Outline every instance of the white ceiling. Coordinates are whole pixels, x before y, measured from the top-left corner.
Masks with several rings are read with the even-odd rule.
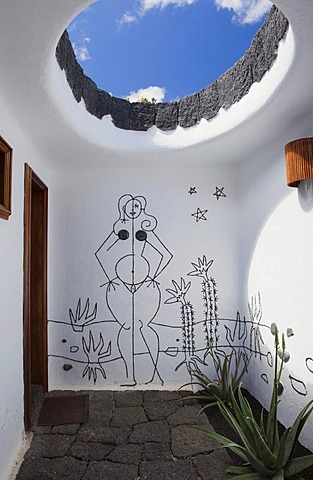
[[[248,95],[229,110],[210,122],[202,121],[201,125],[185,130],[179,128],[174,132],[160,132],[155,127],[147,132],[129,132],[117,129],[112,125],[109,117],[99,120],[87,113],[82,104],[77,104],[55,59],[55,48],[62,33],[73,18],[92,1],[88,0],[0,0],[0,98],[20,124],[25,133],[38,149],[56,162],[61,161],[74,162],[83,161],[120,164],[132,162],[144,163],[177,161],[183,164],[214,161],[227,162],[240,162],[259,157],[266,158],[267,152],[282,152],[285,143],[299,137],[312,136],[313,114],[313,0],[279,0],[275,3],[289,19],[292,30],[281,47],[277,62],[259,85],[254,85]]]

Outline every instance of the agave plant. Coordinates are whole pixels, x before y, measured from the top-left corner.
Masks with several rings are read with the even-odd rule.
[[[200,411],[201,412],[208,407],[215,406],[220,402],[230,405],[232,403],[231,392],[236,392],[240,384],[243,377],[247,370],[250,359],[245,356],[242,351],[233,349],[229,355],[222,354],[223,359],[221,359],[221,354],[215,352],[211,345],[210,352],[214,366],[216,376],[215,380],[211,379],[203,373],[194,362],[195,368],[190,370],[190,374],[196,380],[182,386],[181,388],[191,384],[200,386],[201,390],[195,393],[198,399],[206,403]]]
[[[229,467],[227,471],[236,475],[232,480],[261,480],[265,479],[280,480],[290,479],[299,480],[303,478],[298,474],[313,464],[313,454],[297,458],[293,457],[295,446],[301,432],[313,409],[313,399],[304,407],[297,417],[293,425],[285,430],[284,434],[280,437],[278,430],[277,411],[279,402],[278,397],[278,391],[284,363],[290,357],[286,351],[284,335],[280,346],[278,331],[276,324],[273,331],[275,338],[275,368],[272,395],[267,421],[265,421],[264,408],[262,411],[259,424],[255,418],[250,405],[239,387],[237,400],[233,391],[231,397],[233,412],[222,402],[218,400],[219,409],[226,420],[239,437],[238,444],[214,432],[202,430],[207,436],[220,442],[222,446],[228,448],[244,460],[245,464],[240,467]]]

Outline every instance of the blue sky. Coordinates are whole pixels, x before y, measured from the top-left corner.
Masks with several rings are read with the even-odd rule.
[[[195,92],[210,84],[237,61],[250,45],[251,41],[272,4],[267,0],[98,0],[75,18],[68,28],[77,59],[87,75],[91,77],[100,88],[122,98],[129,97],[132,102],[144,96],[149,100],[153,97],[160,101],[171,101]]]

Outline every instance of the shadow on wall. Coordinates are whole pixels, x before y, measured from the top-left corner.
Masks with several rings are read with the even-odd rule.
[[[283,199],[267,219],[257,240],[249,267],[249,274],[247,282],[248,295],[258,289],[262,292],[262,301],[265,323],[277,322],[282,332],[291,327],[295,333],[294,337],[288,339],[288,347],[290,354],[290,361],[287,366],[289,372],[284,374],[284,380],[286,389],[284,402],[285,408],[281,410],[281,421],[285,424],[289,424],[289,416],[293,416],[292,409],[300,409],[312,395],[313,354],[312,343],[312,310],[313,272],[312,247],[313,243],[312,202],[312,189],[304,187],[304,191],[293,189],[288,190],[289,195]],[[258,385],[260,369],[256,367],[256,374],[252,380],[251,387],[262,402],[266,401],[262,387]],[[304,441],[309,448],[313,449],[312,435],[305,434]],[[313,427],[313,418],[309,423],[311,430]]]

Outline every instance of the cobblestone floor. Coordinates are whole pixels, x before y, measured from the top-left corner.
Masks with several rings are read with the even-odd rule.
[[[33,430],[34,434],[31,446],[27,452],[16,480],[178,480],[224,480],[228,477],[224,470],[231,462],[225,450],[214,450],[216,443],[189,425],[195,424],[207,429],[212,429],[205,414],[198,416],[199,406],[195,398],[182,401],[188,392],[154,391],[88,391],[89,399],[89,419],[87,423],[46,427],[36,426],[35,419]],[[47,395],[81,394],[83,392],[52,392]]]

